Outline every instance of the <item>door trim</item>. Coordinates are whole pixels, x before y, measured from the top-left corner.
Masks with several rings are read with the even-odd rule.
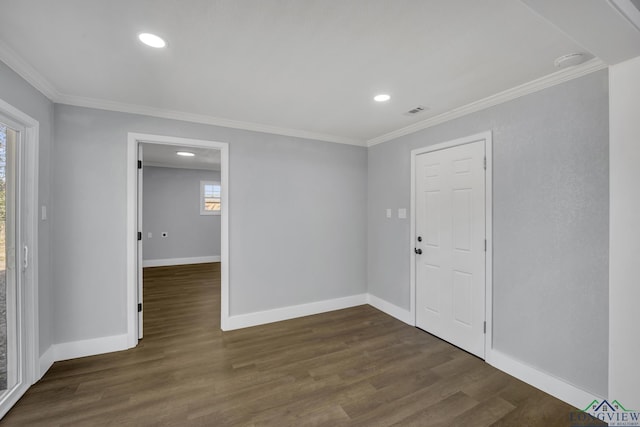
[[[21,180],[19,194],[19,201],[22,211],[19,216],[18,221],[22,230],[21,246],[28,246],[28,268],[23,272],[21,289],[23,306],[19,308],[18,314],[24,323],[20,339],[24,340],[24,353],[20,358],[20,363],[25,363],[23,372],[22,384],[4,399],[5,405],[0,412],[0,418],[12,407],[31,385],[35,383],[44,372],[40,372],[39,343],[38,278],[38,211],[39,201],[38,197],[39,163],[39,122],[6,102],[0,99],[0,112],[9,119],[17,123],[24,133],[22,147]],[[23,261],[23,247],[17,251],[16,261],[20,266]]]
[[[128,136],[127,149],[127,204],[126,251],[128,263],[127,268],[127,288],[126,303],[128,348],[135,347],[138,342],[137,280],[137,199],[138,195],[137,178],[138,143],[146,143],[217,149],[221,151],[221,178],[222,196],[221,219],[221,329],[226,330],[229,319],[229,170],[229,144],[224,142],[203,140],[148,134],[135,133],[129,132]]]
[[[410,213],[410,234],[409,241],[410,273],[410,318],[414,327],[416,323],[416,269],[414,250],[415,246],[416,220],[416,186],[415,182],[416,166],[416,157],[422,154],[480,141],[485,141],[486,170],[485,175],[485,231],[487,242],[487,247],[485,261],[485,316],[486,326],[484,360],[489,362],[492,345],[492,290],[493,286],[492,277],[492,131],[488,131],[441,143],[415,149],[411,151]]]

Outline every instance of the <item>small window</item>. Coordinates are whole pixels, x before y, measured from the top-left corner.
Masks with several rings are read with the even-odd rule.
[[[211,181],[201,181],[200,186],[200,215],[220,215],[221,211],[221,186],[219,182]]]

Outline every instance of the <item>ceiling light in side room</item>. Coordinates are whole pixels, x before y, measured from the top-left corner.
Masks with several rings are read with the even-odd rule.
[[[578,65],[586,61],[587,59],[587,55],[580,53],[571,53],[559,57],[555,59],[554,63],[555,67],[560,68],[565,68]]]
[[[374,99],[377,102],[385,102],[389,100],[390,100],[390,95],[386,94],[379,94],[375,96]]]
[[[179,156],[187,157],[191,157],[195,156],[195,154],[191,152],[183,151],[179,151],[175,153]]]
[[[162,48],[166,47],[166,42],[160,37],[156,35],[149,33],[142,33],[138,35],[139,40],[146,45],[155,48]]]

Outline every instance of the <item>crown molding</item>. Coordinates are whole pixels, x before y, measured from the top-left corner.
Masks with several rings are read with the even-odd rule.
[[[629,0],[608,0],[609,4],[615,9],[626,19],[640,32],[640,10]]]
[[[25,61],[12,49],[1,40],[0,41],[0,60],[19,75],[51,101],[55,103],[60,95],[53,85],[30,65]]]
[[[358,146],[366,146],[366,141],[346,137],[288,128],[256,123],[233,120],[198,114],[138,105],[64,94],[60,93],[50,81],[37,71],[0,39],[0,60],[8,66],[51,101],[55,103],[119,112],[143,115],[176,120],[265,133]]]
[[[370,147],[382,143],[470,114],[547,88],[605,68],[608,66],[598,58],[594,58],[580,65],[568,68],[490,96],[427,119],[365,141],[346,137],[256,123],[233,120],[198,114],[85,97],[62,94],[45,78],[0,39],[0,59],[18,74],[54,103],[155,117],[258,132],[350,145]]]
[[[556,85],[591,73],[608,67],[607,65],[598,58],[594,58],[582,64],[564,69],[543,77],[487,97],[413,124],[379,136],[367,141],[368,147],[390,141],[405,135],[411,134],[424,129],[500,104]]]
[[[315,140],[351,145],[366,146],[365,141],[344,137],[301,130],[280,127],[250,122],[239,121],[211,116],[145,106],[117,102],[91,98],[67,95],[62,95],[58,97],[57,103],[111,111],[128,113],[183,121],[258,132]]]

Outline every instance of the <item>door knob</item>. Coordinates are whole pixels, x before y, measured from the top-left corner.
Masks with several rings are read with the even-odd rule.
[[[422,254],[422,249],[418,248],[414,248],[415,253],[419,255]]]

